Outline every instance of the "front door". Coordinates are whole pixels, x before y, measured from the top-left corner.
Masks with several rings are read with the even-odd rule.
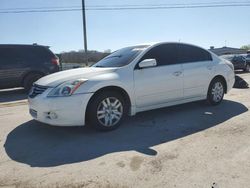
[[[150,108],[150,106],[160,105],[165,103],[177,101],[182,99],[183,95],[183,82],[182,65],[177,63],[177,51],[176,44],[163,44],[153,48],[146,53],[137,64],[134,71],[134,82],[136,101],[137,108]],[[156,59],[158,65],[154,67],[145,68],[141,69],[137,66],[143,59]]]

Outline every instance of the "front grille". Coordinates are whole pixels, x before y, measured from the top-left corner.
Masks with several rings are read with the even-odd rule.
[[[49,88],[45,86],[41,86],[34,84],[30,91],[29,96],[31,98],[33,98],[40,94],[41,94],[45,91],[47,91],[45,90]]]

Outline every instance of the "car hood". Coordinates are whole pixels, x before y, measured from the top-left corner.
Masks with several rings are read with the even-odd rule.
[[[63,71],[56,73],[43,77],[37,81],[36,80],[35,84],[43,86],[54,87],[64,82],[77,79],[89,79],[95,76],[112,72],[113,72],[118,69],[116,68],[101,68],[93,67],[90,67],[86,68],[80,68],[69,70]]]

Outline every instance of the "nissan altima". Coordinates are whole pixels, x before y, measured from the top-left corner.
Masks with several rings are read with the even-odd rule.
[[[128,114],[132,116],[139,112],[200,100],[206,100],[212,105],[216,105],[220,104],[224,96],[232,87],[235,81],[234,68],[232,64],[228,61],[220,58],[211,52],[199,47],[190,44],[162,42],[162,43],[147,44],[139,45],[123,48],[114,52],[98,62],[91,67],[85,68],[81,68],[59,72],[44,77],[35,82],[29,94],[28,98],[30,111],[31,116],[38,121],[51,125],[66,126],[81,126],[88,124],[100,130],[111,130],[117,128]]]

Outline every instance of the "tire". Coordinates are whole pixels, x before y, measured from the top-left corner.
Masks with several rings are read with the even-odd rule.
[[[223,99],[225,91],[225,85],[221,78],[216,78],[212,80],[209,87],[207,97],[207,101],[212,105],[216,105],[220,104]]]
[[[28,75],[24,78],[23,85],[26,92],[30,92],[29,91],[31,88],[34,82],[41,78],[43,76],[40,74],[36,73],[32,73]]]
[[[250,65],[248,64],[247,64],[244,70],[246,72],[250,72]]]
[[[105,91],[105,92],[97,94],[93,99],[91,99],[90,103],[88,106],[86,116],[87,123],[92,127],[98,130],[105,131],[110,131],[115,129],[119,127],[121,124],[123,120],[128,113],[128,106],[125,102],[124,98],[122,96],[119,92]]]

